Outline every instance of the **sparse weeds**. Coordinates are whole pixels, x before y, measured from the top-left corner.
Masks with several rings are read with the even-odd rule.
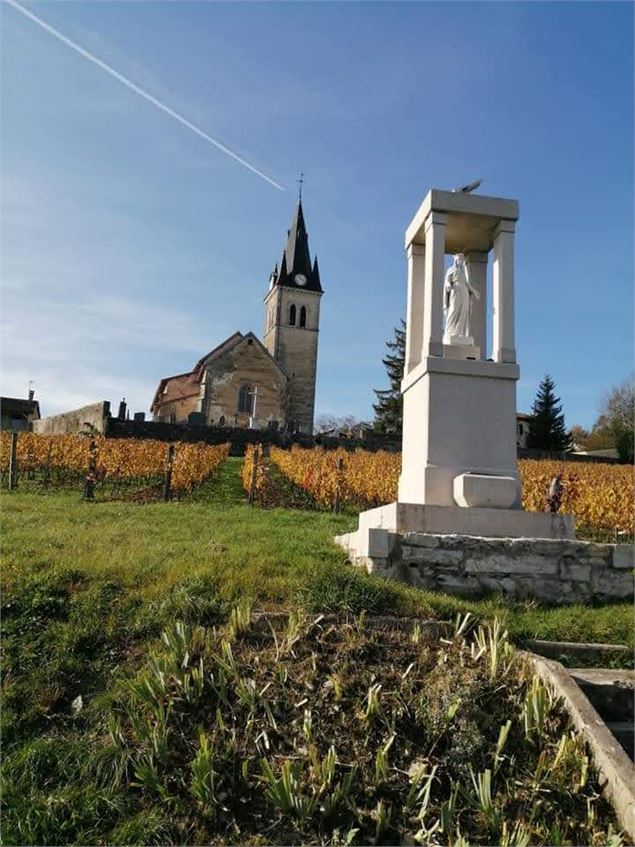
[[[466,793],[466,795],[474,806],[484,817],[487,823],[489,829],[496,829],[499,823],[499,814],[494,803],[492,788],[492,772],[489,768],[476,774],[470,768],[470,773],[473,789],[473,794]]]
[[[235,638],[240,634],[248,631],[251,625],[252,617],[253,604],[251,600],[247,598],[239,601],[231,610],[228,626],[230,637]]]
[[[388,742],[377,750],[375,758],[375,784],[379,786],[382,783],[388,780],[388,752],[394,740],[394,736],[391,736]]]
[[[301,769],[299,765],[290,761],[283,762],[278,778],[266,758],[261,760],[262,779],[265,785],[265,795],[274,808],[297,819],[300,825],[313,815],[318,801],[318,792],[308,794],[303,792],[301,786]]]
[[[525,735],[529,739],[542,737],[546,729],[546,720],[553,706],[553,699],[551,693],[538,677],[534,676],[526,692],[522,713]]]
[[[296,615],[268,629],[251,625],[251,609],[245,604],[218,630],[174,620],[157,639],[142,668],[119,681],[109,702],[94,710],[78,748],[91,753],[64,761],[59,747],[48,759],[41,750],[32,761],[10,754],[3,763],[7,809],[15,802],[3,834],[6,843],[48,843],[63,840],[85,843],[194,842],[279,843],[289,841],[311,844],[399,843],[438,844],[498,843],[513,847],[552,843],[603,843],[621,847],[610,810],[599,797],[597,778],[578,736],[573,733],[553,700],[514,658],[503,628],[496,625],[473,628],[469,617],[458,620],[454,638],[445,644],[424,644],[416,632],[370,628],[361,617],[334,625]],[[67,824],[69,797],[81,797],[78,826]],[[98,815],[90,832],[85,821],[89,807]],[[46,808],[45,797],[63,796],[67,797]]]
[[[529,829],[524,823],[517,821],[510,826],[507,821],[503,821],[501,830],[500,847],[528,847],[531,841],[531,833]]]
[[[508,719],[504,725],[500,727],[499,734],[493,758],[493,765],[494,773],[496,773],[504,760],[503,751],[506,745],[512,725],[512,721]]]
[[[218,805],[218,801],[215,790],[214,753],[213,748],[208,737],[202,731],[199,737],[199,748],[191,764],[191,791],[199,804],[203,814],[207,816],[213,816]]]
[[[366,723],[371,724],[382,715],[380,700],[380,694],[382,686],[381,683],[374,683],[369,686],[366,697],[366,707],[363,716]]]
[[[507,632],[496,617],[493,623],[479,626],[474,635],[474,641],[472,645],[472,659],[477,660],[483,657],[486,661],[490,680],[495,680],[499,675],[503,675],[508,671],[514,656],[515,651],[513,646],[509,641]]]

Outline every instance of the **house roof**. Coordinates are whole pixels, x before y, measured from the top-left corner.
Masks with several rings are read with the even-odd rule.
[[[198,370],[163,378],[160,382],[155,394],[151,405],[151,409],[162,405],[193,396],[198,395],[200,389],[199,384],[200,380]]]
[[[27,414],[35,414],[38,420],[40,417],[39,401],[19,398],[0,397],[0,408],[4,413]]]
[[[590,450],[575,450],[574,452],[579,455],[586,455],[591,457],[606,458],[612,458],[616,459],[619,458],[618,451],[614,448],[604,448],[606,449]]]

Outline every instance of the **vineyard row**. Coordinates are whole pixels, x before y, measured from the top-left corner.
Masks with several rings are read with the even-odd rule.
[[[550,481],[557,473],[561,474],[564,488],[561,511],[575,514],[578,533],[601,540],[613,540],[620,534],[633,536],[633,469],[629,466],[593,463],[578,463],[574,465],[550,460],[520,460],[518,464],[522,484],[523,508],[529,511],[542,511],[545,507],[546,496]],[[343,504],[361,511],[396,500],[401,458],[399,454],[380,451],[376,452],[293,448],[289,450],[271,447],[268,460],[287,481],[307,493],[316,506],[331,509]],[[271,491],[274,481],[267,473],[266,464],[260,463],[255,477],[256,489],[262,499],[272,501]],[[243,481],[246,488],[252,477],[254,448],[248,451],[243,472]]]
[[[202,444],[178,443],[172,447],[158,440],[114,439],[73,435],[40,435],[32,433],[20,433],[17,440],[16,458],[20,476],[48,483],[69,484],[92,474],[97,483],[104,482],[151,485],[163,481],[169,468],[172,491],[181,492],[192,490],[211,476],[228,456],[229,444],[210,446]],[[9,471],[12,432],[1,432],[0,437],[0,471],[5,479]]]

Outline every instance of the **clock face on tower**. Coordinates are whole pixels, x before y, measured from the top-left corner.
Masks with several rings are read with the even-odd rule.
[[[305,286],[307,282],[307,277],[303,274],[299,273],[295,275],[294,279],[297,285],[301,286]]]

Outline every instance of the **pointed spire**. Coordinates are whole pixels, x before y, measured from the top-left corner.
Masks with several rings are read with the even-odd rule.
[[[322,292],[316,262],[312,265],[301,197],[300,193],[296,210],[291,226],[287,233],[287,240],[280,265],[280,270],[275,284]]]
[[[320,277],[317,253],[314,260],[313,267],[311,277],[311,287],[315,289],[320,291],[322,290],[320,281]]]
[[[308,236],[306,229],[301,201],[298,201],[298,205],[289,233],[285,250],[287,262],[287,267],[290,273],[296,274],[301,273],[308,277],[311,263],[308,244]]]

